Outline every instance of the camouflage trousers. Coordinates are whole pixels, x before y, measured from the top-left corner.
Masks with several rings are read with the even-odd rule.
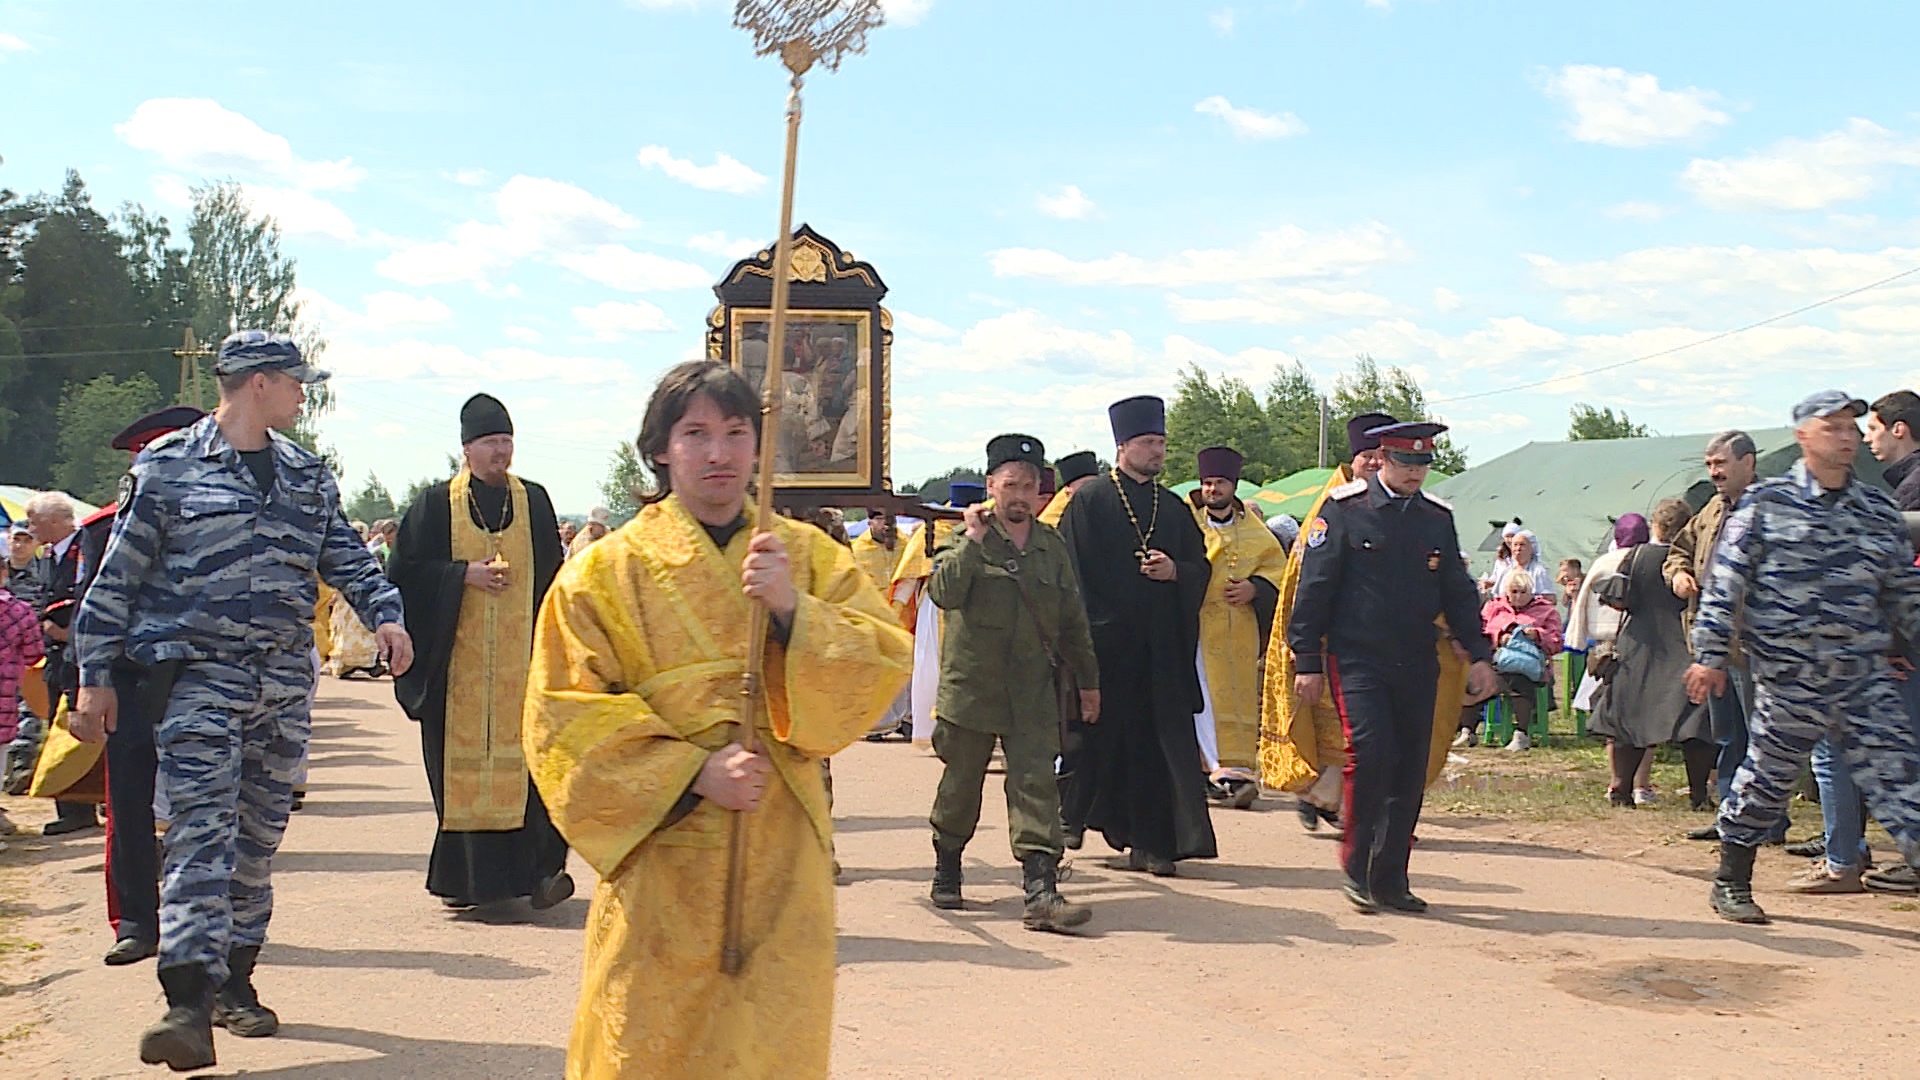
[[[158,783],[173,811],[164,842],[161,896],[159,966],[204,965],[215,983],[224,982],[230,948],[263,945],[272,907],[270,864],[288,823],[294,777],[303,760],[310,730],[309,690],[315,676],[307,654],[271,655],[240,662],[190,662],[181,669],[156,734],[159,759]]]
[[[1721,806],[1717,829],[1726,841],[1745,846],[1757,846],[1785,813],[1795,785],[1816,744],[1825,736],[1843,757],[1874,816],[1888,830],[1909,862],[1920,863],[1920,746],[1890,667],[1881,658],[1855,660],[1856,669],[1835,671],[1808,665],[1755,665],[1753,706],[1749,718],[1749,753],[1735,774],[1730,794]]]

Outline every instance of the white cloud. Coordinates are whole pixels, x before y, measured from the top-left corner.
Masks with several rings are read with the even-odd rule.
[[[1610,320],[1650,323],[1733,326],[1856,288],[1920,263],[1920,248],[1889,247],[1876,252],[1846,252],[1831,248],[1763,249],[1750,246],[1718,247],[1701,245],[1650,247],[1602,260],[1563,262],[1538,253],[1523,256],[1544,283],[1562,292],[1566,313],[1584,321]],[[1836,317],[1863,305],[1883,304],[1900,290],[1884,289],[1836,305]]]
[[[1670,212],[1669,208],[1651,202],[1641,201],[1628,201],[1606,208],[1603,212],[1606,217],[1616,220],[1628,220],[1650,222],[1656,222],[1666,217]]]
[[[1236,28],[1237,16],[1233,8],[1226,8],[1209,15],[1208,20],[1213,29],[1222,36],[1231,36]]]
[[[934,319],[920,316],[904,311],[892,311],[896,332],[926,338],[944,339],[952,337],[957,333],[953,328]]]
[[[542,339],[540,332],[531,328],[522,326],[509,326],[504,328],[503,335],[511,340],[524,343],[535,343]]]
[[[427,325],[449,322],[453,315],[445,303],[433,297],[422,297],[391,291],[383,291],[365,296],[364,301],[368,322],[379,328]]]
[[[714,165],[699,166],[689,159],[675,158],[667,147],[651,145],[642,148],[636,158],[642,166],[660,171],[672,179],[703,190],[749,195],[765,185],[767,178],[725,153],[716,153]]]
[[[1565,66],[1546,80],[1547,93],[1564,101],[1574,113],[1567,129],[1577,141],[1621,147],[1635,147],[1690,138],[1729,122],[1730,117],[1712,104],[1720,100],[1715,92],[1693,87],[1677,90],[1662,89],[1656,76],[1645,73],[1632,73],[1620,68],[1573,64]]]
[[[0,59],[10,53],[33,51],[31,46],[23,39],[10,33],[0,32]]]
[[[1094,202],[1076,185],[1065,185],[1052,194],[1043,194],[1035,200],[1039,210],[1047,216],[1065,220],[1082,220],[1092,215],[1096,208]]]
[[[206,175],[232,174],[242,179],[272,179],[305,190],[349,190],[367,174],[348,157],[335,161],[307,161],[296,156],[286,138],[268,132],[243,115],[230,111],[210,99],[156,98],[142,102],[127,121],[115,126],[115,131],[127,145],[153,153],[174,169]]]
[[[1303,134],[1308,130],[1307,125],[1292,113],[1266,114],[1251,108],[1233,106],[1225,96],[1214,95],[1197,102],[1195,112],[1221,117],[1237,137],[1244,139],[1273,139]]]
[[[731,238],[720,231],[691,236],[685,243],[688,248],[710,254],[719,255],[734,259],[744,258],[758,252],[762,246],[758,241],[742,238]]]
[[[448,323],[453,318],[450,309],[438,299],[390,291],[375,292],[362,298],[363,310],[355,311],[308,287],[302,286],[295,292],[303,318],[329,337],[351,337],[408,328]],[[327,354],[330,364],[333,354],[331,347]]]
[[[623,362],[597,357],[557,356],[517,346],[483,349],[478,356],[452,343],[411,339],[374,345],[350,339],[331,344],[326,354],[326,365],[338,375],[353,381],[398,382],[427,379],[463,385],[534,382],[578,386],[599,386],[629,382],[634,375]]]
[[[442,175],[457,184],[465,186],[482,186],[490,179],[490,173],[485,168],[468,168],[443,173]]]
[[[891,26],[906,27],[916,25],[925,18],[933,6],[934,0],[880,0],[886,17],[886,24]]]
[[[1009,248],[993,252],[989,258],[996,276],[1050,278],[1077,285],[1160,285],[1173,288],[1354,274],[1374,265],[1406,257],[1403,243],[1391,230],[1376,222],[1352,229],[1310,233],[1291,225],[1257,234],[1245,247],[1226,249],[1191,249],[1153,262],[1124,252],[1095,260],[1076,260],[1047,249]]]
[[[577,306],[572,309],[572,314],[581,325],[594,333],[594,341],[615,342],[624,340],[627,334],[674,330],[674,325],[660,308],[645,301],[622,302],[609,301],[591,306]]]
[[[1870,196],[1888,167],[1920,165],[1920,140],[1905,139],[1870,121],[1854,117],[1840,129],[1810,140],[1791,138],[1781,140],[1768,149],[1737,158],[1695,159],[1681,176],[1681,185],[1710,207],[1733,210],[1811,210]]]
[[[359,235],[357,228],[344,210],[328,200],[301,189],[254,184],[242,184],[242,193],[255,213],[271,217],[284,233],[290,235],[320,235],[343,241],[355,240]]]
[[[1358,290],[1334,290],[1297,286],[1259,286],[1243,290],[1241,295],[1226,298],[1198,299],[1175,295],[1168,298],[1170,311],[1177,320],[1188,323],[1215,322],[1239,322],[1259,324],[1302,323],[1324,319],[1387,315],[1395,306],[1384,297]]]
[[[591,248],[637,226],[638,222],[615,205],[576,186],[552,179],[515,175],[493,196],[498,222],[466,221],[454,227],[448,240],[405,244],[378,264],[375,270],[384,276],[415,286],[465,281],[480,283],[493,271],[526,257],[544,257]]]
[[[607,244],[584,251],[563,253],[554,259],[558,264],[598,283],[622,290],[634,292],[704,287],[712,284],[712,275],[697,265],[631,249],[623,245]]]
[[[1432,299],[1432,305],[1436,311],[1443,313],[1450,313],[1459,309],[1462,304],[1461,298],[1453,291],[1444,287],[1437,287],[1433,290]]]

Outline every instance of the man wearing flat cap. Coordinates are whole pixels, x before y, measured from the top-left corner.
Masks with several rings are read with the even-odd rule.
[[[1298,793],[1297,808],[1302,825],[1310,831],[1318,829],[1323,820],[1338,827],[1346,752],[1346,734],[1333,702],[1325,698],[1308,706],[1293,695],[1294,661],[1284,630],[1292,615],[1307,547],[1300,540],[1303,524],[1291,546],[1276,606],[1275,620],[1282,629],[1268,638],[1261,710],[1260,762],[1262,783],[1269,788]],[[1389,414],[1368,412],[1352,416],[1345,425],[1348,444],[1353,454],[1350,462],[1336,467],[1302,520],[1306,524],[1318,518],[1331,493],[1377,475],[1386,459],[1371,431],[1399,422]]]
[[[1259,516],[1250,512],[1237,493],[1244,457],[1229,447],[1208,447],[1196,455],[1200,486],[1189,494],[1196,520],[1200,523],[1212,572],[1200,613],[1200,645],[1197,661],[1203,692],[1203,708],[1195,717],[1196,732],[1208,778],[1210,799],[1240,809],[1250,809],[1259,796],[1258,747],[1261,693],[1259,665],[1267,644],[1286,561],[1285,551]]]
[[[1199,638],[1199,613],[1212,574],[1198,526],[1186,503],[1158,483],[1166,457],[1165,402],[1151,396],[1121,400],[1108,409],[1119,462],[1115,468],[1084,483],[1068,506],[1059,529],[1073,551],[1099,664],[1103,708],[1099,724],[1074,726],[1082,746],[1065,762],[1064,808],[1067,847],[1078,847],[1084,829],[1098,830],[1113,849],[1127,852],[1126,868],[1171,877],[1179,860],[1217,855],[1193,718],[1204,707],[1195,659]]]
[[[1016,434],[999,436],[987,444],[987,490],[993,506],[969,505],[963,526],[937,550],[927,592],[946,617],[933,745],[945,766],[930,816],[936,865],[931,894],[934,906],[955,911],[963,906],[961,856],[978,823],[984,778],[997,741],[1006,758],[1005,790],[1013,853],[1022,866],[1025,886],[1024,926],[1032,930],[1060,932],[1087,922],[1090,912],[1061,898],[1057,888],[1057,868],[1064,850],[1054,760],[1061,753],[1061,715],[1055,680],[1055,665],[1068,666],[1080,687],[1076,722],[1095,722],[1100,712],[1099,671],[1067,544],[1053,528],[1034,519],[1045,452],[1037,438]]]
[[[459,412],[463,467],[453,479],[430,486],[413,501],[400,526],[387,569],[403,596],[422,653],[412,672],[395,680],[396,699],[421,728],[424,763],[439,820],[425,886],[452,911],[524,897],[538,910],[569,898],[574,884],[565,870],[566,848],[528,774],[521,741],[521,718],[536,613],[563,560],[553,505],[544,487],[511,474],[514,440],[512,420],[502,402],[483,393],[472,396]]]
[[[1046,524],[1058,528],[1067,506],[1071,503],[1074,493],[1099,474],[1098,459],[1092,451],[1079,451],[1062,457],[1055,463],[1058,487],[1037,517]]]
[[[164,844],[157,971],[169,1009],[141,1038],[141,1060],[183,1071],[214,1065],[213,1023],[242,1038],[272,1035],[279,1019],[261,1003],[250,979],[272,915],[271,862],[289,818],[294,778],[309,739],[313,613],[321,580],[339,591],[374,632],[393,671],[406,671],[413,654],[397,593],[346,518],[334,478],[322,460],[277,432],[296,423],[305,402],[305,386],[329,377],[305,362],[297,345],[285,335],[245,329],[223,339],[213,364],[221,398],[214,414],[147,445],[124,482],[111,538],[76,620],[80,691],[74,733],[93,740],[117,732],[124,666],[139,668],[140,693],[166,702],[157,725],[158,783],[173,813]]]
[[[1491,646],[1480,629],[1478,589],[1462,564],[1450,507],[1421,490],[1431,464],[1435,438],[1445,425],[1415,421],[1370,429],[1387,457],[1378,475],[1333,489],[1303,534],[1304,562],[1286,637],[1294,662],[1294,693],[1308,707],[1330,695],[1346,725],[1350,750],[1342,810],[1344,894],[1358,910],[1369,914],[1383,907],[1414,915],[1426,910],[1426,903],[1411,892],[1407,872],[1411,841],[1426,787],[1441,668],[1436,646],[1436,621],[1441,615],[1473,662],[1470,680],[1481,691],[1492,685]]]
[[[1751,895],[1756,850],[1785,813],[1792,791],[1816,744],[1824,737],[1842,754],[1874,817],[1889,831],[1908,865],[1920,864],[1920,753],[1888,658],[1899,640],[1920,641],[1920,574],[1904,520],[1886,492],[1858,480],[1852,468],[1862,440],[1857,420],[1869,410],[1865,402],[1834,389],[1810,395],[1791,410],[1802,458],[1787,474],[1751,483],[1722,529],[1690,634],[1696,661],[1685,675],[1690,698],[1697,704],[1726,689],[1730,649],[1737,636],[1755,686],[1748,751],[1719,810],[1720,863],[1709,897],[1715,912],[1728,921],[1763,924],[1769,919]]]

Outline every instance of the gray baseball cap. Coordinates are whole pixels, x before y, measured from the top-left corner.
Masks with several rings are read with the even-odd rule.
[[[256,330],[240,330],[229,335],[222,341],[213,365],[214,374],[223,376],[257,371],[264,372],[281,371],[306,385],[330,379],[331,372],[317,369],[304,362],[300,349],[288,335]]]
[[[1822,418],[1844,412],[1856,419],[1865,415],[1869,409],[1868,403],[1837,389],[1820,391],[1810,395],[1795,405],[1792,410],[1792,420],[1795,425],[1809,419]]]

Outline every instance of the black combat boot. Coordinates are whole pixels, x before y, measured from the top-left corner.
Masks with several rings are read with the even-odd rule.
[[[259,953],[258,945],[232,948],[229,957],[229,976],[215,997],[212,1022],[239,1037],[250,1038],[271,1036],[278,1031],[278,1019],[275,1013],[261,1004],[251,981],[251,975]]]
[[[936,867],[930,894],[932,904],[937,908],[945,910],[961,910],[964,905],[961,889],[963,878],[961,864],[962,849],[944,849],[935,843]]]
[[[148,1064],[164,1064],[174,1071],[183,1072],[211,1067],[216,1064],[212,1031],[213,987],[205,968],[199,964],[160,968],[158,976],[166,996],[168,1010],[162,1019],[143,1033],[140,1044],[141,1061]]]
[[[1752,874],[1757,848],[1722,840],[1720,850],[1721,860],[1710,894],[1711,906],[1722,919],[1748,924],[1765,924],[1770,921],[1763,910],[1754,902],[1752,894]]]
[[[1089,907],[1069,902],[1060,895],[1057,888],[1058,857],[1047,851],[1026,854],[1022,860],[1025,878],[1025,904],[1023,922],[1025,929],[1061,933],[1084,924],[1091,918]]]

